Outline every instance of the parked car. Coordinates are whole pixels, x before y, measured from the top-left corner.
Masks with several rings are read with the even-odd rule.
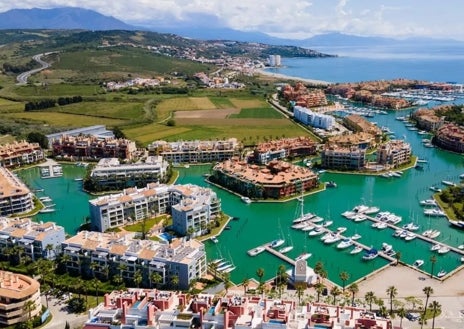
[[[420,315],[416,313],[412,313],[408,312],[406,315],[406,318],[410,321],[415,321],[419,319],[420,317]]]

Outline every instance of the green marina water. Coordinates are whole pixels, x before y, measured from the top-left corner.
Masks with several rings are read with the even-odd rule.
[[[356,223],[342,217],[341,213],[359,204],[366,204],[400,215],[403,219],[399,227],[412,221],[421,226],[417,234],[429,229],[440,229],[441,235],[435,240],[456,247],[464,243],[464,232],[451,227],[443,217],[425,217],[418,201],[432,197],[431,185],[443,188],[442,179],[459,183],[459,175],[464,173],[464,158],[460,155],[425,147],[421,140],[427,136],[407,129],[402,122],[395,119],[396,113],[385,115],[377,115],[373,120],[380,126],[388,126],[399,139],[404,139],[412,145],[413,153],[428,162],[424,164],[422,170],[412,169],[405,171],[401,178],[388,178],[359,175],[325,173],[320,176],[321,181],[336,181],[337,187],[304,197],[304,210],[333,221],[332,229],[342,226],[349,228],[343,235],[350,236],[356,233],[361,235],[360,243],[380,249],[383,242],[393,245],[393,249],[401,253],[401,260],[411,265],[417,258],[426,261],[421,270],[431,272],[430,256],[436,255],[434,274],[443,269],[449,273],[461,265],[461,255],[451,251],[442,255],[430,250],[431,244],[417,238],[409,242],[392,236],[393,229],[379,230],[371,227],[372,221]],[[287,255],[291,258],[295,258],[304,251],[312,253],[312,257],[307,260],[309,266],[314,266],[316,262],[321,261],[328,273],[328,279],[340,284],[339,272],[346,271],[350,276],[349,283],[364,277],[373,271],[387,265],[388,261],[380,256],[368,262],[362,260],[362,253],[350,255],[351,247],[340,251],[335,244],[325,245],[318,236],[310,238],[307,233],[289,228],[299,209],[298,201],[244,204],[238,197],[205,182],[204,174],[210,169],[209,165],[180,168],[179,184],[189,183],[212,187],[221,199],[224,213],[240,218],[229,222],[230,230],[224,230],[218,238],[220,243],[205,242],[209,259],[224,258],[233,262],[237,267],[231,274],[232,281],[239,283],[245,278],[257,278],[256,270],[263,267],[266,280],[275,276],[279,265],[291,266],[265,251],[254,257],[248,256],[247,251],[281,236],[295,246]],[[54,221],[63,226],[71,235],[89,214],[88,205],[89,196],[81,191],[81,183],[73,180],[77,177],[81,177],[85,169],[69,165],[63,167],[64,176],[60,178],[41,179],[37,168],[20,171],[19,175],[33,189],[44,188],[37,196],[49,195],[58,209],[55,213],[38,215],[37,220]],[[425,275],[418,272],[418,276]]]

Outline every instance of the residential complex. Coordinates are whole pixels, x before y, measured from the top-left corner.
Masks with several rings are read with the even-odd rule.
[[[49,149],[52,145],[54,140],[58,140],[66,136],[73,136],[75,137],[84,135],[88,136],[92,136],[98,138],[114,138],[114,135],[112,131],[106,129],[105,125],[93,125],[95,126],[84,127],[47,135],[46,136],[48,140]]]
[[[405,142],[401,140],[391,140],[379,146],[377,150],[377,163],[386,166],[390,168],[395,168],[403,164],[408,164],[411,160],[411,148],[410,144]]]
[[[347,170],[361,170],[365,167],[366,163],[366,150],[355,146],[347,147],[340,146],[336,145],[326,145],[321,152],[321,166],[328,169]]]
[[[418,128],[428,131],[434,131],[441,127],[444,123],[444,117],[438,117],[433,109],[428,109],[422,108],[415,111],[412,115],[412,119],[416,121]]]
[[[275,159],[282,159],[294,157],[302,157],[316,154],[317,148],[317,144],[308,137],[298,137],[294,138],[285,138],[262,143],[258,144],[254,150],[253,155],[249,158],[249,162],[261,164],[266,164]]]
[[[377,145],[376,138],[372,135],[368,133],[364,132],[359,132],[355,133],[345,134],[329,137],[328,140],[328,145],[337,145],[340,147],[350,148],[353,147],[357,147],[361,149],[368,149],[373,147]]]
[[[104,138],[100,138],[88,135],[80,135],[76,136],[68,135],[61,135],[57,138],[52,140],[51,146],[53,154],[53,156],[75,159],[92,159],[92,160],[104,158],[117,158],[130,160],[135,156],[136,150],[135,142],[127,139]]]
[[[331,130],[335,123],[335,119],[333,116],[311,111],[311,110],[305,107],[298,106],[294,106],[293,110],[294,118],[298,121],[306,125],[316,128],[321,128],[327,130]]]
[[[32,221],[30,218],[16,218],[0,217],[0,250],[4,250],[4,248],[12,248],[16,246],[23,248],[24,254],[34,261],[40,258],[54,259],[61,250],[61,244],[65,239],[65,231],[63,227],[51,222],[42,223]]]
[[[102,158],[92,170],[89,177],[90,181],[96,190],[114,190],[126,188],[132,186],[144,186],[148,183],[155,182],[162,182],[166,179],[169,166],[169,163],[160,156],[149,156],[142,161],[139,161],[135,163],[121,163],[118,158]]]
[[[174,285],[174,276],[178,281],[175,286],[180,289],[187,289],[190,283],[206,274],[207,269],[206,254],[202,243],[194,239],[174,239],[170,242],[164,241],[142,240],[135,237],[135,233],[125,232],[113,233],[105,233],[82,231],[76,235],[64,241],[62,245],[63,253],[67,260],[66,265],[68,271],[78,273],[90,275],[94,274],[101,278],[118,276],[135,286],[134,278],[136,274],[141,276],[141,285],[146,287],[156,285],[170,284]],[[153,282],[154,273],[158,274],[159,281]]]
[[[436,132],[433,142],[438,146],[451,151],[462,153],[464,152],[464,128],[453,123],[449,123],[441,126]]]
[[[310,89],[305,86],[302,82],[299,82],[294,85],[296,86],[287,85],[282,88],[281,93],[284,99],[288,101],[293,103],[298,106],[308,108],[324,106],[328,105],[327,99],[323,90],[319,89]]]
[[[24,141],[15,142],[3,145],[0,145],[0,166],[7,167],[5,168],[16,167],[25,164],[32,164],[44,160],[44,155],[43,151],[38,143],[31,143]]]
[[[215,165],[210,180],[224,187],[247,197],[263,199],[270,198],[276,199],[296,194],[317,187],[319,183],[318,176],[310,170],[287,162],[275,160],[271,161],[264,167],[249,164],[236,158],[221,162]]]
[[[223,161],[232,157],[240,154],[241,146],[236,138],[230,138],[226,140],[206,141],[180,141],[176,142],[156,141],[148,145],[149,155],[161,155],[167,161],[174,163],[199,163]]]
[[[372,123],[361,116],[356,114],[352,114],[345,117],[343,121],[345,125],[351,130],[357,132],[364,132],[369,134],[375,137],[377,142],[379,142],[382,135],[382,130],[378,127]]]
[[[33,195],[29,189],[19,178],[6,168],[0,167],[0,216],[5,216],[29,212],[34,208]]]
[[[220,214],[221,210],[220,201],[217,197],[216,193],[210,189],[188,184],[189,185],[169,185],[150,183],[144,188],[132,188],[124,189],[121,193],[103,196],[93,199],[89,201],[91,222],[98,231],[103,232],[109,229],[121,226],[153,216],[172,212],[173,218],[175,222],[173,228],[178,229],[180,234],[186,234],[190,226],[196,226],[213,220]],[[179,218],[183,218],[189,223],[181,223]],[[173,206],[180,204],[177,208]]]
[[[6,327],[25,322],[30,318],[32,318],[38,315],[42,312],[42,308],[40,292],[40,284],[34,279],[24,275],[20,274],[3,271],[0,271],[0,325]]]
[[[129,289],[125,291],[115,291],[104,296],[104,301],[89,313],[89,318],[83,329],[114,329],[122,327],[129,329],[144,328],[170,329],[174,328],[223,329],[231,328],[240,329],[309,329],[313,328],[378,329],[392,329],[392,324],[390,320],[379,317],[363,308],[330,305],[322,303],[308,303],[299,307],[294,301],[269,299],[261,296],[241,296],[229,294],[223,297],[206,294],[191,295],[169,291],[163,291],[143,289]]]

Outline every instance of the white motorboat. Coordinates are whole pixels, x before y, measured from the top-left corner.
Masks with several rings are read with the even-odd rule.
[[[44,197],[40,197],[39,200],[43,202],[51,202],[52,200],[51,198],[47,196],[42,196]]]
[[[417,231],[419,228],[419,226],[413,222],[410,222],[410,223],[403,225],[402,228],[410,231]]]
[[[413,264],[412,266],[416,268],[418,268],[422,266],[424,264],[424,260],[420,259],[417,259]]]
[[[368,215],[371,214],[378,213],[380,210],[380,208],[373,206],[372,207],[368,207],[368,208],[365,212],[364,210],[364,214]]]
[[[323,227],[328,227],[333,224],[333,221],[326,221],[321,224]]]
[[[384,242],[383,244],[382,242],[382,248],[381,250],[385,253],[390,252],[388,251],[392,250],[393,246],[390,244],[388,244]]]
[[[285,240],[283,239],[277,239],[272,241],[271,240],[270,246],[271,248],[275,248],[279,247],[285,243]]]
[[[330,236],[325,239],[324,238],[324,243],[327,244],[331,244],[336,242],[342,239],[341,238],[338,234],[333,234]]]
[[[420,205],[425,206],[437,206],[437,202],[433,199],[425,199],[420,201]]]
[[[42,209],[38,212],[41,213],[51,213],[56,211],[56,209],[54,208],[47,208],[47,207]]]
[[[283,254],[288,252],[292,250],[293,248],[294,247],[290,245],[285,247],[284,247],[278,250],[279,252]]]
[[[354,243],[352,239],[348,238],[344,238],[346,239],[342,239],[342,241],[337,244],[337,248],[340,249],[344,249],[350,247]]]
[[[429,189],[435,192],[441,193],[442,191],[442,189],[435,186],[431,186]]]
[[[341,215],[346,218],[349,219],[351,219],[357,215],[358,214],[353,211],[348,210],[348,211],[343,212]]]
[[[364,214],[357,214],[352,218],[354,222],[361,222],[366,220],[367,218],[368,217]]]
[[[309,224],[305,226],[306,227],[301,228],[301,232],[302,231],[308,232],[312,230],[317,226]]]
[[[296,261],[301,260],[305,260],[311,257],[313,255],[310,253],[306,252],[301,254],[295,259]]]
[[[425,231],[421,234],[424,236],[427,237],[431,236],[429,235],[434,231],[430,229]]]
[[[364,213],[370,208],[366,205],[361,205],[363,204],[359,205],[358,205],[354,207],[352,211],[359,214]]]
[[[444,254],[450,251],[450,248],[446,246],[442,246],[437,252],[440,254]]]
[[[441,244],[437,243],[438,244],[434,244],[430,249],[432,251],[438,251],[442,246]]]
[[[356,233],[350,238],[353,240],[357,240],[361,238],[362,236],[360,234]]]
[[[443,270],[441,270],[437,273],[437,277],[439,278],[444,277],[447,273],[446,271],[442,269]]]
[[[324,218],[323,218],[319,216],[314,216],[310,221],[313,223],[318,223],[324,221]]]
[[[410,241],[416,238],[416,234],[412,232],[408,232],[405,238],[403,238],[407,241]]]
[[[247,204],[250,204],[252,202],[250,198],[248,197],[242,196],[241,199],[241,201]]]
[[[216,236],[213,236],[209,239],[214,243],[218,243],[219,241]]]
[[[429,238],[434,239],[438,237],[441,233],[440,231],[436,230],[432,230],[432,231],[429,236]]]
[[[444,217],[447,215],[442,210],[435,208],[431,209],[425,209],[424,211],[424,215],[428,216],[437,217]]]
[[[362,259],[368,261],[366,260],[371,260],[377,257],[378,255],[378,251],[376,249],[372,248],[370,250],[366,251],[362,258]]]
[[[236,266],[232,265],[232,266],[225,269],[220,272],[224,273],[229,273],[236,269]]]
[[[251,256],[255,256],[265,251],[265,248],[262,246],[258,246],[260,247],[257,247],[247,251],[248,255]]]
[[[445,180],[444,181],[443,179],[442,184],[449,186],[455,186],[457,185],[453,182]]]
[[[338,227],[336,230],[338,234],[340,234],[346,231],[348,229],[345,227]]]
[[[363,251],[363,247],[358,245],[359,246],[357,246],[350,251],[350,254],[355,254],[359,253]]]
[[[308,221],[302,221],[304,222],[300,222],[292,225],[291,228],[296,229],[302,229],[309,225]]]
[[[378,229],[384,229],[388,227],[388,224],[385,222],[378,222],[376,226],[374,226]]]
[[[323,234],[326,231],[321,227],[316,227],[314,230],[310,231],[308,235],[311,236],[315,236]]]

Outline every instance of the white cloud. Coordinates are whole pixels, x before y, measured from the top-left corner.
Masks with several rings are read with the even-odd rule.
[[[18,3],[7,1],[0,2],[0,12],[15,8],[48,8],[70,6],[92,9],[105,15],[112,16],[131,24],[155,25],[159,22],[168,21],[190,21],[196,17],[214,17],[216,23],[240,30],[251,30],[283,36],[305,37],[330,31],[337,31],[351,34],[397,36],[412,35],[462,37],[460,31],[464,31],[464,23],[461,17],[464,7],[463,0],[448,0],[444,3],[435,1],[413,0],[406,1],[402,0],[287,0],[228,0],[115,0],[51,0],[22,0]],[[201,22],[204,27],[206,22]]]

